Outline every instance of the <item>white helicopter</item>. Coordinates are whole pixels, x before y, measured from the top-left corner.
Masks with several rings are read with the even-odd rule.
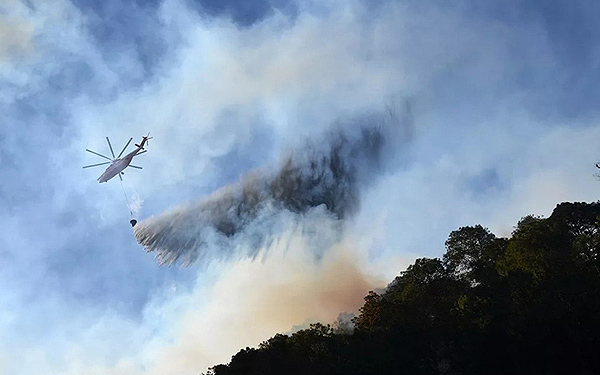
[[[123,170],[128,167],[139,169],[143,169],[141,167],[130,164],[134,156],[137,156],[148,151],[144,149],[144,145],[153,137],[149,137],[150,132],[148,135],[142,137],[142,142],[139,144],[135,144],[136,149],[121,158],[122,153],[126,150],[133,138],[130,139],[116,158],[108,137],[106,137],[112,157],[110,158],[106,156],[88,149],[86,151],[109,160],[109,161],[101,163],[84,166],[83,168],[87,168],[110,164],[98,179],[99,183],[107,182],[108,181],[117,175],[122,181]]]

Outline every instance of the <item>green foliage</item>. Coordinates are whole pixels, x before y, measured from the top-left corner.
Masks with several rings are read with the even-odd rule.
[[[456,231],[453,231],[446,242],[446,247],[447,251],[443,258],[446,269],[457,277],[465,277],[473,282],[477,282],[477,271],[486,266],[494,263],[496,259],[496,255],[492,250],[490,246],[496,239],[495,235],[488,230],[479,225],[472,227],[463,227]]]
[[[395,279],[382,293],[369,292],[359,313],[353,320],[355,332],[340,334],[330,325],[317,324],[288,336],[279,334],[264,342],[257,349],[245,348],[235,355],[229,364],[215,366],[209,372],[214,375],[245,374],[560,374],[568,373],[595,374],[600,372],[595,356],[600,348],[600,234],[599,225],[600,203],[561,203],[548,219],[528,216],[520,221],[509,239],[499,238],[481,226],[463,227],[451,233],[446,243],[447,252],[442,259],[419,258]]]

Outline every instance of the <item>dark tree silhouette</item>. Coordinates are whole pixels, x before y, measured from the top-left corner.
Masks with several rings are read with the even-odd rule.
[[[596,356],[600,351],[600,234],[599,227],[600,203],[561,203],[548,218],[528,216],[519,221],[510,238],[499,238],[481,226],[463,227],[451,233],[446,243],[447,250],[442,259],[418,259],[390,283],[383,293],[369,292],[358,316],[353,319],[354,331],[336,331],[330,325],[317,324],[291,335],[278,334],[255,348],[246,348],[234,355],[230,363],[213,367],[208,373],[216,375],[251,374],[557,374],[599,374],[600,370]]]

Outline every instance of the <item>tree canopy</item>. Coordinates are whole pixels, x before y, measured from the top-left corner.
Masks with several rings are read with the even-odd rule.
[[[359,313],[353,320],[354,331],[338,330],[329,325],[315,324],[306,329],[290,335],[277,334],[256,348],[246,348],[234,355],[230,363],[215,366],[208,371],[213,375],[256,374],[560,374],[599,374],[600,366],[594,357],[600,350],[600,242],[599,224],[600,203],[561,203],[548,218],[528,216],[519,221],[510,238],[499,238],[480,225],[459,228],[451,233],[446,243],[446,252],[441,259],[420,258],[394,279],[382,293],[369,292]]]

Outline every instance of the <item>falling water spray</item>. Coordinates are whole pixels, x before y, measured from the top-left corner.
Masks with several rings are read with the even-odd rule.
[[[266,168],[252,171],[235,183],[220,188],[207,198],[194,202],[189,202],[140,222],[133,229],[138,242],[150,252],[155,252],[159,264],[171,264],[177,262],[187,265],[197,261],[204,261],[236,255],[255,256],[259,250],[285,230],[290,225],[301,225],[308,228],[319,218],[325,218],[333,223],[339,223],[356,213],[359,208],[360,192],[374,181],[406,145],[412,134],[413,123],[410,107],[406,102],[400,114],[390,106],[383,114],[364,115],[345,122],[339,121],[323,138],[306,140],[304,146],[289,153],[276,168]]]

